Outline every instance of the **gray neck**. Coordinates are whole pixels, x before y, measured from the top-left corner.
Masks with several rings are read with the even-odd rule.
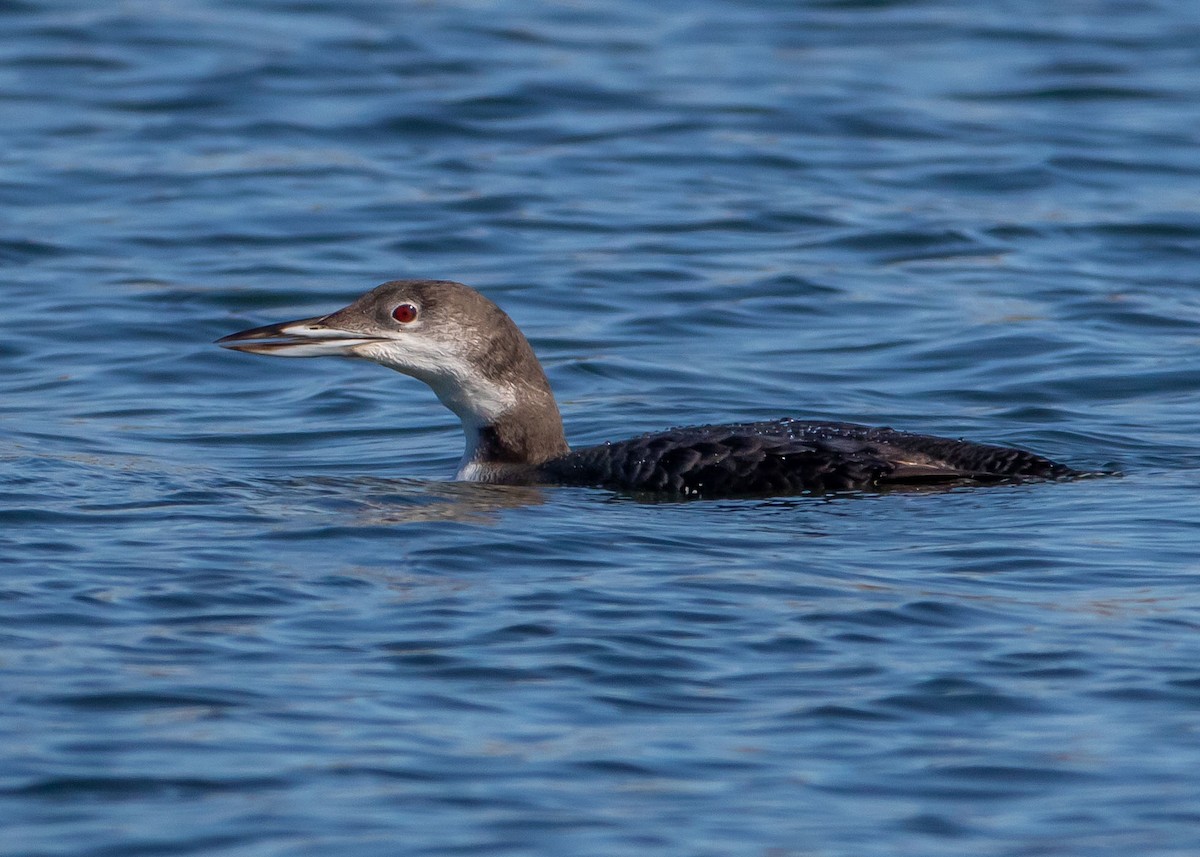
[[[569,452],[560,416],[549,382],[529,342],[507,314],[486,297],[462,284],[444,281],[401,281],[382,285],[343,310],[319,320],[320,325],[343,331],[362,331],[373,335],[369,340],[355,347],[351,355],[368,359],[428,383],[444,405],[460,418],[466,438],[466,450],[457,473],[460,479],[476,481],[521,481],[521,474],[531,474],[539,464]],[[411,302],[418,312],[412,324],[393,320],[394,310],[401,302]]]
[[[539,367],[540,383],[533,389],[527,386],[519,390],[515,403],[511,408],[480,422],[475,415],[462,419],[467,445],[457,475],[460,480],[521,484],[532,480],[536,466],[569,452],[559,412],[548,384]]]

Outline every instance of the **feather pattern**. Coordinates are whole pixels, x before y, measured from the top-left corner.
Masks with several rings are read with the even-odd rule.
[[[685,497],[718,497],[838,491],[923,483],[1063,478],[1078,472],[1034,454],[1016,449],[853,424],[780,419],[772,421],[679,428],[572,451],[539,466],[539,476],[546,481]]]
[[[344,308],[324,316],[257,327],[221,338],[218,343],[233,350],[284,357],[342,356],[369,360],[424,381],[461,420],[467,443],[458,473],[460,479],[501,484],[554,484],[603,487],[619,491],[675,497],[715,497],[780,495],[879,488],[894,485],[1066,478],[1085,474],[1020,450],[847,423],[819,423],[792,419],[681,428],[571,451],[549,382],[531,346],[511,318],[482,294],[458,282],[428,280],[398,280],[380,285]]]

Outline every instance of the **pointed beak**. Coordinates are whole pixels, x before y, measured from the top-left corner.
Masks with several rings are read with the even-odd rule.
[[[327,316],[261,326],[231,334],[216,340],[216,344],[240,352],[286,357],[354,356],[354,350],[357,346],[382,341],[381,337],[373,337],[368,334],[340,329],[326,325]]]

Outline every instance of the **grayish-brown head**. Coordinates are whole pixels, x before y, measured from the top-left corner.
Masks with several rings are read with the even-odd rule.
[[[460,283],[428,280],[397,280],[378,286],[346,307],[328,315],[253,328],[217,340],[219,345],[244,352],[289,357],[345,356],[369,360],[424,381],[461,420],[467,437],[467,448],[458,477],[488,481],[519,481],[519,470],[565,453],[567,448],[558,411],[549,384],[531,346],[507,314],[483,295]]]

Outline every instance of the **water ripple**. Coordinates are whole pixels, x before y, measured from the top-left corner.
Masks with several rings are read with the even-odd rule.
[[[13,854],[573,854],[661,854],[1180,855],[1195,852],[1193,719],[1200,696],[1195,546],[1197,322],[1196,12],[1186,3],[960,4],[860,0],[557,4],[97,3],[0,0],[5,292],[0,383],[0,659],[7,704],[0,708],[0,819]],[[451,484],[463,443],[454,420],[419,382],[358,363],[250,360],[212,347],[212,339],[254,323],[326,313],[373,283],[400,276],[455,277],[483,288],[526,329],[545,362],[574,442],[595,442],[674,424],[794,416],[853,420],[1013,444],[1122,476],[1057,485],[683,504],[636,502],[601,491]]]

